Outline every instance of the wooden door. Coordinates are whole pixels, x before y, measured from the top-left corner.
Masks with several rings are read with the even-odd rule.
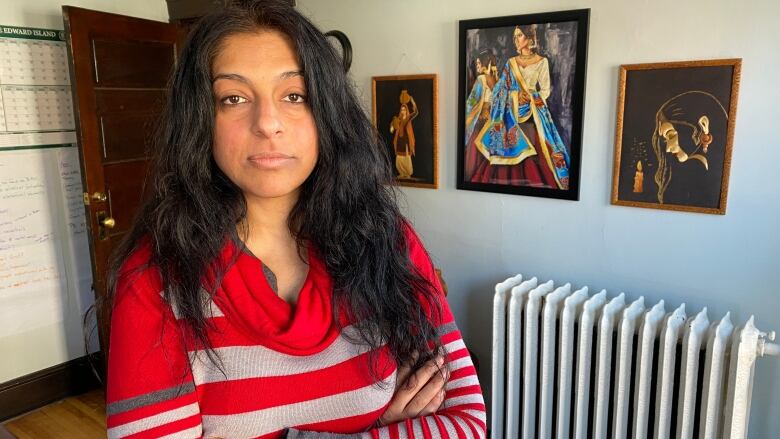
[[[127,232],[142,200],[153,137],[165,95],[165,89],[180,47],[181,35],[176,25],[63,5],[63,14],[68,45],[77,132],[80,153],[92,264],[93,283],[96,299],[104,295],[107,264],[110,253]],[[98,312],[98,326],[101,349],[107,354],[109,324]]]

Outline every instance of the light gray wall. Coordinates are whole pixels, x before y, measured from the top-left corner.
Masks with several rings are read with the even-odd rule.
[[[32,0],[4,0],[3,5],[0,9],[0,24],[16,26],[45,28],[50,29],[64,29],[61,10],[63,4],[106,12],[132,16],[167,22],[168,18],[167,6],[165,0]]]
[[[591,1],[511,0],[475,1],[453,0],[298,0],[298,7],[325,30],[340,29],[350,37],[354,49],[353,78],[362,93],[365,108],[370,109],[370,77],[376,75],[435,73],[439,74],[439,142],[440,190],[405,189],[406,210],[448,283],[451,305],[469,346],[478,353],[484,364],[481,379],[487,397],[490,389],[491,304],[493,284],[517,272],[607,290],[612,296],[624,290],[633,299],[643,294],[650,303],[664,298],[669,308],[685,302],[690,313],[707,305],[712,320],[729,310],[740,325],[753,313],[760,330],[780,330],[780,267],[778,263],[780,200],[776,167],[780,161],[777,126],[780,91],[776,76],[780,68],[780,3],[771,0],[739,2],[721,0]],[[456,190],[458,45],[458,20],[561,10],[591,7],[580,202],[574,202]],[[719,216],[610,206],[609,201],[613,158],[618,68],[619,64],[741,57],[743,63],[727,216]],[[760,438],[776,437],[780,427],[780,358],[767,357],[758,360],[749,437]]]

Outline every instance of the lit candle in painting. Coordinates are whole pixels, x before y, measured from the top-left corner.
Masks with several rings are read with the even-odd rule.
[[[639,193],[643,192],[643,174],[642,165],[641,161],[638,161],[634,178],[633,193]]]

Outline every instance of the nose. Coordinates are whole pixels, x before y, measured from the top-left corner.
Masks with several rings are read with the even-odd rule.
[[[284,125],[278,107],[272,98],[262,98],[257,100],[254,109],[253,128],[253,132],[262,137],[271,138],[280,135],[284,130]]]

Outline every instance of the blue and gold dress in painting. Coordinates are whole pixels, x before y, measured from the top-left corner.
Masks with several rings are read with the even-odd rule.
[[[489,121],[483,125],[468,146],[474,148],[481,153],[480,162],[467,172],[466,176],[473,182],[503,184],[561,189],[568,189],[570,160],[569,153],[563,143],[548,108],[546,101],[550,94],[550,83],[549,64],[546,57],[536,56],[539,60],[524,67],[518,63],[518,57],[511,58],[507,62],[496,85],[492,91]],[[476,129],[478,125],[471,127],[467,125],[467,133],[469,128]]]
[[[465,160],[464,165],[467,178],[473,174],[476,167],[480,162],[479,153],[475,145],[475,139],[482,129],[484,125],[490,121],[490,116],[492,92],[491,85],[495,87],[495,80],[489,82],[487,74],[482,74],[478,75],[467,99],[465,111],[466,115],[465,122]]]

